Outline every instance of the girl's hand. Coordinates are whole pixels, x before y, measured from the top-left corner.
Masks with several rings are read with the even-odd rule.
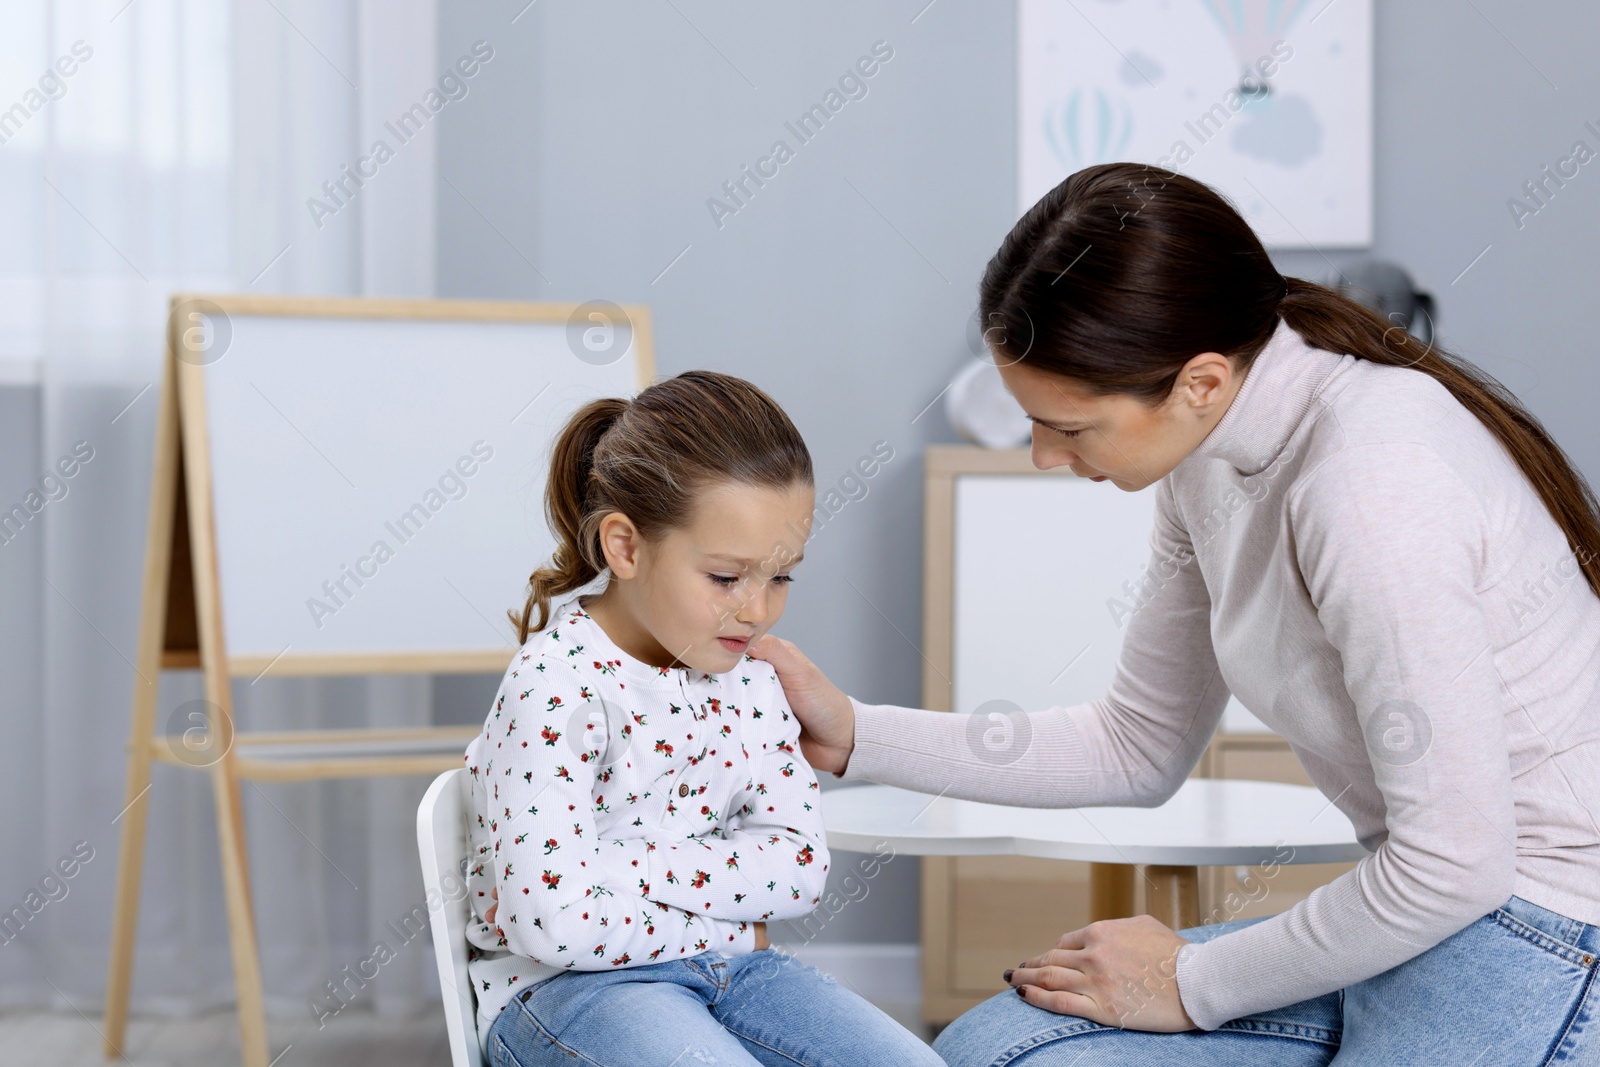
[[[855,722],[854,710],[849,698],[838,688],[790,642],[768,633],[748,649],[750,655],[768,662],[775,668],[789,704],[803,725],[800,740],[803,755],[813,768],[842,774],[853,750]]]
[[[1143,1031],[1172,1032],[1195,1029],[1180,1000],[1176,979],[1176,954],[1188,941],[1150,915],[1100,921],[1061,936],[1057,947],[1004,972],[1003,977],[1031,1004],[1056,1013],[1071,1014],[1103,1025]]]
[[[755,950],[761,950],[770,948],[771,944],[766,934],[766,926],[765,922],[757,922],[755,925]]]

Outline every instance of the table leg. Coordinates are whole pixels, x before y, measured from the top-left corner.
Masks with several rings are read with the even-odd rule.
[[[1135,869],[1132,865],[1122,864],[1090,863],[1090,921],[1132,916],[1134,909]]]
[[[1150,865],[1145,868],[1147,911],[1174,931],[1199,925],[1199,880],[1197,867],[1191,866],[1172,866]]]

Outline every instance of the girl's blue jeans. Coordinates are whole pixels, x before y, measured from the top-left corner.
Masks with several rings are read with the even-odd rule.
[[[767,949],[730,957],[714,951],[691,958],[605,971],[566,971],[516,994],[499,1014],[485,1038],[491,1067],[698,1067],[702,1065],[788,1067],[943,1067],[943,1062],[931,1048],[861,996],[839,985],[833,978],[787,954]]]
[[[1588,925],[1512,896],[1507,903],[1398,967],[1324,996],[1233,1020],[1215,1030],[1164,1034],[1117,1029],[1032,1006],[1008,989],[960,1016],[940,1034],[933,1047],[951,1067],[1166,1067],[1177,1064],[1240,1067],[1423,1067],[1528,1067],[1600,1065],[1600,926]],[[1263,919],[1248,919],[1179,930],[1189,941],[1205,941]]]

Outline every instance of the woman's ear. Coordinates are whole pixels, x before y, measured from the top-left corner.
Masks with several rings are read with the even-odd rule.
[[[607,564],[614,576],[619,579],[631,579],[637,575],[639,564],[638,554],[643,541],[636,528],[628,517],[620,512],[611,512],[602,518],[598,528],[598,540]]]
[[[1180,371],[1173,392],[1181,394],[1184,402],[1204,415],[1213,407],[1231,398],[1230,386],[1238,376],[1237,364],[1222,354],[1215,352],[1205,352],[1192,357]]]

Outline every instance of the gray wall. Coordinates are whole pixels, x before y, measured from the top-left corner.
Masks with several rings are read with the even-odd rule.
[[[918,703],[920,666],[921,449],[954,438],[938,404],[919,417],[967,356],[965,328],[982,268],[1014,218],[1014,26],[1011,4],[955,0],[762,8],[694,0],[630,5],[541,0],[512,22],[527,0],[446,4],[439,31],[442,63],[486,38],[497,54],[441,125],[437,267],[440,296],[641,302],[652,307],[660,375],[706,366],[751,378],[785,405],[812,446],[821,490],[880,439],[892,444],[896,458],[813,539],[781,627],[850,692],[868,701]],[[1600,8],[1573,1],[1534,6],[1503,0],[1384,0],[1376,14],[1376,253],[1404,262],[1439,299],[1442,343],[1484,367],[1520,394],[1591,478],[1600,428],[1589,413],[1595,238],[1600,220],[1600,162],[1590,163],[1519,230],[1505,202],[1582,138],[1599,151],[1600,129]],[[715,226],[705,201],[764,153],[792,122],[880,39],[894,48],[894,58],[734,216]],[[917,939],[914,864],[886,867],[866,901],[843,910],[818,940],[909,941]],[[1320,279],[1351,253],[1282,255],[1283,271]],[[488,699],[477,682],[453,681],[466,721],[480,720]]]

